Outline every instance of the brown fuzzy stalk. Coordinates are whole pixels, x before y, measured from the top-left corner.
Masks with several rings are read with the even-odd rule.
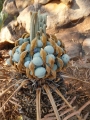
[[[51,73],[53,77],[54,80],[56,77],[56,71],[52,70],[51,69]]]
[[[14,66],[16,70],[18,70],[17,65],[14,61]]]
[[[21,51],[22,53],[25,49],[28,43],[29,42],[24,42],[21,46]]]
[[[25,33],[20,37],[22,38],[26,37],[24,36],[28,34],[26,33]]]
[[[30,35],[28,32],[24,37],[24,38],[28,38]]]
[[[50,38],[56,42],[57,44],[58,41],[56,36],[54,35],[50,35]]]
[[[50,74],[50,68],[46,63],[46,69],[47,73],[45,77],[46,79]]]
[[[21,53],[20,58],[20,60],[22,63],[27,53],[27,51],[25,51]]]
[[[29,69],[32,73],[32,76],[36,76],[34,74],[35,66],[31,61],[29,65]]]
[[[15,52],[18,47],[19,46],[14,47],[12,50],[12,54],[16,53]]]
[[[27,53],[27,51],[25,51],[21,53],[19,63],[18,61],[17,67],[20,72],[21,72],[23,67],[24,61],[24,59]]]
[[[61,69],[62,71],[62,69],[64,65],[63,61],[61,61],[63,60],[57,57],[57,59],[60,65],[60,69],[59,67],[57,70],[58,73]]]
[[[58,53],[58,57],[60,57],[62,54],[62,50],[60,46],[56,45],[56,53]]]
[[[40,37],[40,32],[38,31],[36,35],[36,39],[39,39]]]
[[[53,39],[49,39],[49,40],[51,44],[55,51],[56,47],[56,44],[54,40]]]
[[[23,65],[24,63],[23,61],[23,63],[19,61],[16,65],[16,70],[20,72],[21,73],[25,73],[25,69]]]
[[[55,61],[51,56],[49,59],[49,61],[50,67],[53,68]]]
[[[26,75],[28,79],[29,77],[30,72],[29,68],[26,68]]]
[[[49,42],[50,36],[47,32],[46,34],[47,39]]]
[[[30,54],[33,55],[33,51],[34,49],[37,45],[37,39],[35,37],[31,42],[31,49]]]
[[[17,67],[19,71],[19,72],[23,72],[22,71],[23,64],[20,60],[17,65]]]
[[[26,75],[29,79],[33,79],[34,78],[30,75],[30,71],[29,68],[26,68]]]
[[[61,44],[61,47],[65,49],[65,44],[61,41],[63,40],[60,40]]]
[[[18,46],[19,44],[19,40],[16,40],[15,42],[15,46]]]
[[[45,65],[46,61],[46,56],[47,54],[43,48],[41,48],[40,53],[40,55]]]
[[[41,41],[43,42],[43,47],[45,47],[47,42],[47,38],[45,34],[43,33],[42,32],[42,37]]]

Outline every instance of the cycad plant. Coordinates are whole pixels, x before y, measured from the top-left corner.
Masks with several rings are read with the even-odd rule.
[[[34,83],[36,87],[35,86],[36,96],[36,104],[37,120],[41,120],[41,104],[40,102],[41,94],[43,94],[43,90],[45,91],[50,101],[57,119],[58,120],[60,120],[60,118],[53,96],[51,92],[51,88],[55,92],[60,96],[61,96],[66,103],[69,104],[65,99],[64,97],[55,85],[51,83],[56,82],[58,74],[66,67],[70,59],[68,55],[66,53],[65,48],[63,42],[54,35],[50,35],[46,33],[46,29],[47,15],[45,14],[40,14],[40,11],[37,12],[30,12],[31,19],[30,24],[30,36],[29,34],[25,34],[15,42],[15,47],[11,50],[9,52],[10,57],[7,61],[7,64],[15,66],[16,70],[20,72],[25,74],[30,82]]]

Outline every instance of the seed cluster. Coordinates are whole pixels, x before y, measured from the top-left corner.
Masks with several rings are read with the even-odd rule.
[[[23,34],[21,39],[20,37],[15,43],[15,47],[11,50],[9,52],[10,57],[7,61],[7,64],[10,65],[14,65],[16,69],[20,72],[24,72],[28,78],[35,79],[39,80],[40,79],[44,78],[55,79],[56,77],[57,72],[59,72],[65,67],[66,67],[70,59],[68,55],[66,53],[64,45],[62,41],[58,39],[57,39],[55,35],[50,35],[46,33],[46,15],[44,14],[40,14],[39,12],[37,13],[29,13],[31,14],[30,35],[28,34]]]

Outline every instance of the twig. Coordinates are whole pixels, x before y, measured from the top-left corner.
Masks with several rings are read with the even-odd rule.
[[[90,101],[89,101],[83,105],[78,111],[74,112],[73,113],[68,115],[68,116],[63,119],[64,120],[66,120],[70,118],[75,115],[80,114],[82,110],[90,104]]]
[[[1,111],[4,118],[5,118],[5,115],[3,109],[1,110],[3,111]]]
[[[81,82],[85,83],[90,85],[90,83],[86,81],[82,80],[79,79],[69,75],[70,76],[65,75],[61,75],[61,77],[65,78],[69,78],[80,81]]]
[[[71,111],[72,111],[72,108],[70,108],[64,111],[65,112],[60,113],[60,116],[62,116],[66,114]]]
[[[36,91],[36,104],[37,116],[37,120],[41,120],[41,109],[40,100],[41,92],[41,88],[38,88]]]
[[[8,101],[15,105],[19,107],[21,107],[19,104],[11,100]]]

